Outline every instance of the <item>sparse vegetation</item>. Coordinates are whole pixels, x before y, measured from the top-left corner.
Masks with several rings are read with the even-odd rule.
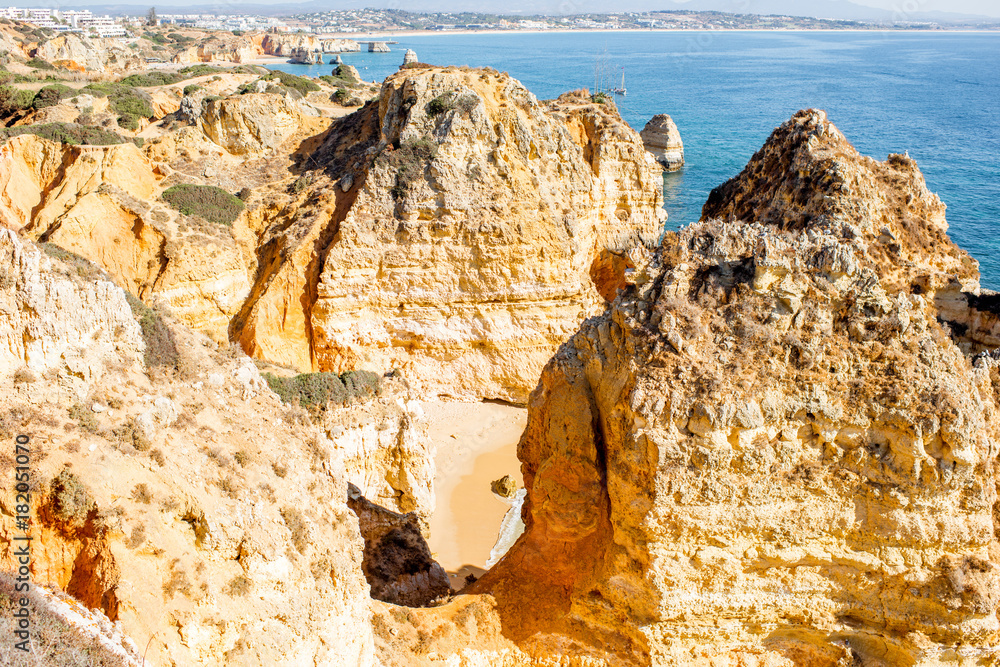
[[[55,612],[45,596],[33,586],[27,591],[20,591],[15,588],[17,582],[12,574],[0,571],[0,635],[14,639],[19,620],[13,614],[19,599],[27,596],[32,613],[30,650],[19,657],[15,655],[22,652],[14,650],[12,645],[4,649],[4,665],[20,666],[37,665],[57,665],[61,667],[120,667],[124,664],[121,656],[86,632],[75,622]],[[68,596],[57,589],[53,589],[55,596],[73,605]],[[134,664],[138,664],[138,658],[134,657]]]
[[[49,510],[54,518],[67,528],[73,530],[78,530],[83,528],[92,512],[96,513],[96,504],[77,476],[67,466],[50,482],[49,497]]]
[[[31,57],[25,64],[29,67],[34,69],[47,70],[54,70],[55,68],[52,64],[48,62],[43,59],[36,57]]]
[[[252,581],[244,575],[239,575],[230,580],[222,592],[231,597],[242,597],[248,595],[252,589]]]
[[[432,116],[437,116],[453,109],[456,107],[455,95],[451,92],[447,92],[432,99],[427,106],[427,112]]]
[[[148,504],[152,503],[153,499],[153,495],[149,489],[147,484],[141,483],[134,487],[131,495],[134,500],[139,503]]]
[[[118,120],[119,125],[126,129],[138,129],[138,118],[152,118],[153,112],[149,94],[137,88],[121,82],[88,83],[82,90],[94,95],[108,98],[112,110],[119,115]]]
[[[196,215],[208,221],[229,226],[235,221],[245,206],[242,200],[220,188],[213,186],[206,186],[182,184],[170,187],[162,195],[163,199],[184,215]]]
[[[396,177],[394,186],[390,191],[394,199],[398,200],[404,197],[413,183],[422,175],[426,164],[434,159],[437,153],[437,144],[427,136],[422,138],[403,143],[393,150],[382,154],[390,166],[396,168]]]
[[[149,454],[151,459],[152,459],[161,467],[165,465],[166,461],[165,456],[160,449],[153,449]]]
[[[202,87],[196,84],[191,84],[183,87],[183,95],[190,95],[202,89]]]
[[[296,549],[300,553],[304,553],[308,545],[308,527],[305,518],[299,510],[293,507],[287,506],[281,509],[281,515],[292,536],[292,542]]]
[[[78,426],[84,430],[91,433],[98,433],[100,429],[100,425],[93,412],[90,408],[78,402],[69,408],[68,414],[70,418],[76,421]]]
[[[0,141],[5,141],[12,137],[27,134],[32,134],[48,140],[64,144],[75,145],[115,145],[124,143],[125,139],[116,133],[98,128],[72,123],[65,123],[57,122],[37,125],[32,125],[4,128],[0,128]],[[0,93],[0,106],[2,106],[2,93]]]
[[[262,374],[269,386],[285,403],[294,404],[309,408],[320,409],[331,403],[343,404],[356,398],[378,394],[381,389],[381,378],[378,374],[362,370],[347,372],[341,375],[326,372],[301,374],[291,377],[276,376],[269,373]]]
[[[303,97],[311,92],[315,92],[321,89],[319,85],[307,77],[301,77],[277,70],[273,70],[260,77],[259,81],[269,82],[268,90],[281,93],[291,92],[295,98]],[[240,87],[237,92],[243,94],[254,92],[256,88],[256,82],[250,82]]]
[[[177,369],[179,364],[179,355],[173,334],[167,326],[162,317],[150,307],[129,293],[125,294],[134,316],[140,325],[146,346],[145,358],[147,368],[162,367]]]
[[[101,268],[92,262],[70,251],[64,249],[52,243],[41,243],[38,247],[48,256],[58,260],[67,264],[74,269],[77,275],[84,280],[88,281],[99,280],[111,280],[110,276]]]
[[[602,104],[606,104],[610,99],[605,93],[599,92],[591,96],[591,101],[595,103]]]
[[[36,110],[52,106],[59,104],[63,100],[75,96],[77,91],[63,84],[53,84],[42,87],[35,95],[32,105]]]

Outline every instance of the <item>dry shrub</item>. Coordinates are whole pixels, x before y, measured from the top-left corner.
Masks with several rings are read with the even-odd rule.
[[[281,509],[281,515],[291,533],[293,545],[299,553],[304,553],[308,545],[308,528],[306,520],[300,511],[290,506],[287,506]]]
[[[223,592],[231,597],[242,597],[247,595],[251,592],[253,584],[251,580],[245,576],[239,575],[230,580]]]
[[[134,487],[131,495],[134,501],[149,505],[153,500],[153,495],[146,483],[140,483]]]

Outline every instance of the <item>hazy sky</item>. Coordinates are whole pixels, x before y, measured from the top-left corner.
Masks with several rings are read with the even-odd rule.
[[[897,11],[913,12],[934,11],[942,11],[958,13],[979,14],[990,16],[1000,16],[1000,0],[852,0],[857,4]],[[805,9],[814,4],[808,0],[800,0],[799,4]]]

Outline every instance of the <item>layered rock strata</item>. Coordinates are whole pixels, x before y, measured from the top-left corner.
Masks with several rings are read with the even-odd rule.
[[[287,408],[268,390],[248,358],[215,349],[210,340],[167,322],[172,349],[178,356],[175,373],[157,373],[142,360],[150,345],[166,345],[136,320],[122,290],[106,279],[83,272],[84,264],[51,258],[7,230],[1,230],[0,245],[0,380],[7,389],[0,399],[0,432],[5,440],[27,434],[31,453],[31,579],[64,591],[78,601],[69,605],[37,604],[36,623],[48,615],[47,626],[38,630],[63,648],[58,665],[70,660],[72,647],[100,641],[90,654],[95,661],[108,651],[121,654],[122,664],[140,664],[122,631],[142,647],[148,663],[196,665],[335,665],[373,667],[375,660],[368,587],[362,569],[363,545],[355,515],[345,505],[347,486],[343,464],[308,423],[291,420]],[[12,501],[0,501],[0,569],[17,570],[16,510]],[[0,650],[0,660],[12,659],[9,643]],[[71,613],[81,604],[100,613]],[[12,454],[4,453],[3,466],[13,468]],[[70,625],[60,637],[55,622]],[[57,664],[35,655],[40,664]]]
[[[117,72],[141,69],[145,64],[142,57],[115,39],[105,38],[92,38],[76,33],[67,33],[43,42],[32,52],[34,56],[60,67],[81,71],[100,72]]]
[[[548,364],[529,404],[528,426],[518,447],[527,494],[524,535],[474,589],[496,595],[507,636],[536,652],[607,653],[614,664],[699,665],[940,665],[992,660],[1000,647],[1000,575],[995,514],[1000,363],[990,355],[967,358],[939,320],[936,298],[956,291],[976,292],[977,264],[947,238],[942,202],[928,191],[914,161],[897,154],[882,163],[860,156],[822,112],[806,110],[777,129],[740,175],[711,193],[702,221],[666,237],[654,258],[606,314],[588,321]]]
[[[658,114],[651,119],[640,133],[645,148],[650,152],[665,171],[674,171],[681,168],[684,164],[684,151],[682,139],[676,124],[668,114]]]
[[[301,200],[275,217],[278,223],[262,230],[258,253],[261,268],[252,296],[232,328],[247,353],[305,369],[400,368],[432,391],[523,401],[545,359],[601,301],[587,273],[605,248],[626,249],[653,242],[663,217],[658,169],[616,111],[576,94],[544,106],[511,77],[486,70],[426,67],[404,70],[386,80],[378,102],[335,124],[313,161],[324,166],[324,174]]]

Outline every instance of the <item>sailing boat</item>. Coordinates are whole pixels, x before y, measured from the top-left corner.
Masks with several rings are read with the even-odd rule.
[[[624,66],[622,66],[621,81],[620,87],[615,88],[611,88],[610,91],[615,94],[626,96],[627,93],[625,85],[625,75]]]

